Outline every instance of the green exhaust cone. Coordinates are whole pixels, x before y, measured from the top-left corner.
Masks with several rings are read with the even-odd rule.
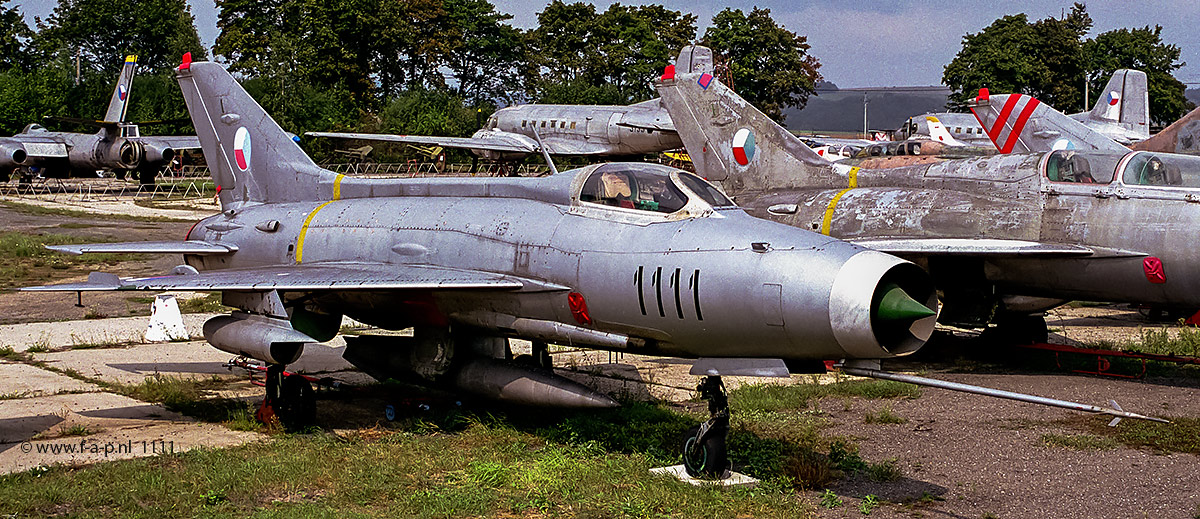
[[[878,318],[889,321],[905,321],[909,322],[926,317],[935,315],[936,311],[929,308],[909,296],[900,286],[890,285],[885,288],[886,292],[880,300],[876,310],[876,314]]]

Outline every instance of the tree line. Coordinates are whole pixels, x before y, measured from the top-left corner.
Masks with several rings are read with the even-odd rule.
[[[820,61],[810,54],[806,38],[779,25],[767,9],[724,9],[700,35],[696,16],[656,5],[613,5],[601,11],[588,3],[553,0],[538,14],[536,28],[518,29],[489,0],[217,0],[219,34],[213,47],[214,59],[226,64],[255,98],[289,131],[352,131],[467,136],[497,107],[513,103],[629,104],[654,97],[652,83],[682,46],[697,41],[714,49],[722,77],[765,113],[781,120],[783,107],[804,106],[820,78]],[[185,0],[139,0],[134,8],[124,0],[60,0],[50,15],[29,27],[18,8],[0,5],[0,135],[9,135],[45,115],[90,118],[101,116],[126,53],[140,56],[129,121],[187,119],[186,109],[171,71],[186,51],[197,60],[208,59]],[[1084,6],[1078,3],[1067,16],[1030,22],[1025,15],[1004,16],[977,34],[965,35],[962,50],[946,68],[943,80],[952,89],[951,106],[958,109],[983,85],[995,92],[1024,92],[1069,112],[1081,104],[1085,76],[1097,93],[1113,68],[1138,68],[1149,73],[1152,116],[1158,121],[1174,120],[1187,108],[1182,84],[1170,74],[1181,66],[1178,47],[1161,42],[1160,28],[1122,29],[1084,40],[1092,24]],[[145,133],[179,133],[192,131],[186,123],[145,128]]]
[[[988,87],[993,93],[1022,93],[1030,95],[1066,113],[1090,110],[1084,103],[1085,89],[1091,92],[1089,103],[1094,103],[1113,72],[1123,68],[1146,71],[1149,86],[1150,114],[1153,123],[1166,126],[1194,107],[1184,96],[1185,86],[1172,73],[1186,64],[1180,61],[1180,47],[1161,41],[1161,26],[1113,30],[1085,39],[1094,24],[1083,3],[1075,3],[1070,11],[1060,18],[1048,18],[1031,22],[1022,14],[1001,17],[978,33],[965,35],[962,49],[944,69],[943,83],[952,89],[947,107],[964,112],[967,102],[974,98],[979,88]]]

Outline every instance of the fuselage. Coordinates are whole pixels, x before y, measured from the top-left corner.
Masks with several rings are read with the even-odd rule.
[[[882,357],[911,352],[923,341],[902,341],[879,348],[868,323],[849,321],[856,312],[869,312],[875,287],[886,277],[923,297],[932,296],[931,287],[918,288],[925,275],[907,262],[822,235],[750,217],[718,194],[702,196],[672,186],[675,195],[665,195],[651,184],[655,176],[688,174],[658,166],[608,164],[537,179],[418,179],[370,185],[371,198],[355,198],[355,184],[341,185],[343,200],[244,206],[232,216],[221,214],[199,223],[188,239],[236,245],[239,251],[229,256],[187,257],[188,263],[200,270],[278,265],[359,262],[374,264],[416,264],[503,274],[530,282],[523,290],[316,293],[313,300],[327,312],[347,315],[390,330],[423,325],[482,326],[491,321],[480,313],[576,325],[639,339],[646,353],[691,356],[762,356],[788,358]],[[592,198],[600,174],[629,173],[635,185],[632,207],[606,205],[603,198]],[[571,302],[570,293],[582,297],[583,309]],[[264,231],[266,221],[277,221],[277,231]],[[862,295],[849,307],[843,303],[854,294]]]
[[[681,142],[666,112],[656,104],[649,102],[626,106],[588,105],[548,105],[536,104],[507,107],[497,111],[489,120],[486,128],[477,132],[476,136],[489,130],[497,130],[522,135],[534,140],[535,129],[552,153],[558,155],[605,155],[626,156],[650,154],[682,147]]]
[[[1137,178],[1133,172],[1153,157],[1147,154],[1094,154],[1059,151],[1049,154],[1002,155],[942,162],[884,170],[855,170],[855,186],[791,189],[738,197],[738,202],[753,214],[844,239],[947,238],[1022,240],[1036,243],[1081,245],[1095,251],[1084,256],[998,254],[977,256],[975,264],[939,270],[938,265],[955,263],[955,257],[931,255],[922,259],[944,286],[987,282],[1000,293],[1061,299],[1117,301],[1200,307],[1200,270],[1195,253],[1200,241],[1194,231],[1200,224],[1200,158],[1157,155],[1175,175],[1167,180]],[[794,214],[772,214],[767,208],[781,204],[796,204]],[[1151,272],[1158,263],[1162,276]]]

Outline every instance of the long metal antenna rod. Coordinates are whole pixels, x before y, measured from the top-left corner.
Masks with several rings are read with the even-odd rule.
[[[533,128],[533,132],[544,159],[550,170],[552,175],[557,175],[558,171],[553,161],[552,160],[549,152],[536,128]]]
[[[847,374],[902,382],[1006,399],[1087,412],[1110,415],[1116,417],[1109,425],[1114,427],[1121,418],[1141,419],[1163,423],[1172,423],[1167,420],[1122,410],[1111,401],[1115,408],[1102,407],[1014,392],[911,375],[902,374],[867,368],[848,367],[843,365],[840,369]]]

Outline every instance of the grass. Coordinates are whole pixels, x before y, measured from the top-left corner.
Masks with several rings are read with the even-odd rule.
[[[1041,436],[1042,443],[1048,446],[1055,446],[1068,448],[1073,450],[1088,451],[1112,450],[1118,446],[1118,442],[1112,438],[1102,437],[1086,434],[1066,434],[1048,433]]]
[[[222,304],[222,296],[220,292],[214,292],[201,297],[190,298],[179,302],[180,313],[225,313],[232,309]]]
[[[775,411],[788,408],[807,407],[811,400],[829,397],[854,397],[871,399],[919,398],[921,388],[911,384],[881,380],[854,380],[831,384],[759,385],[751,385],[743,386],[730,393],[731,407],[741,410]]]
[[[59,426],[59,432],[60,436],[88,436],[102,431],[90,428],[88,426],[81,424],[75,424],[77,425],[65,426]]]
[[[894,413],[890,405],[885,405],[880,410],[873,412],[867,411],[864,416],[864,423],[869,424],[903,424],[908,422],[907,419]]]
[[[211,392],[226,387],[229,382],[214,375],[208,379],[175,377],[157,374],[146,378],[139,384],[121,384],[99,381],[109,389],[126,396],[148,402],[161,404],[170,410],[208,422],[229,423],[239,430],[257,430],[247,428],[247,421],[254,421],[249,403],[231,399],[210,396]]]
[[[189,222],[192,220],[161,217],[140,216],[117,213],[94,213],[83,211],[59,208],[55,208],[9,201],[0,201],[0,206],[15,211],[26,214],[40,216],[61,216],[105,220],[152,222]]]
[[[48,250],[45,245],[79,244],[98,241],[94,238],[84,238],[52,233],[36,235],[10,231],[0,232],[0,288],[12,288],[63,277],[74,272],[63,272],[80,267],[94,267],[100,265],[115,265],[122,261],[137,259],[136,255],[99,254],[69,255]]]
[[[284,436],[229,449],[198,449],[185,453],[99,464],[80,469],[60,467],[0,476],[0,509],[18,516],[50,515],[172,517],[194,516],[405,517],[529,516],[630,517],[811,517],[811,507],[799,495],[757,490],[723,490],[683,485],[647,472],[658,463],[651,455],[608,450],[596,438],[575,442],[556,441],[500,423],[481,420],[468,423],[456,433],[376,430],[342,436],[331,434]]]

